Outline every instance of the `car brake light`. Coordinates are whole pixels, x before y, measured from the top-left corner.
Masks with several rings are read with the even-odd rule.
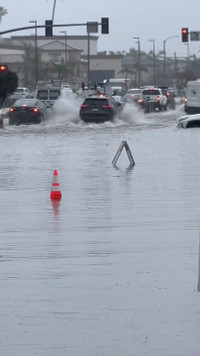
[[[83,104],[82,103],[81,108],[86,108],[90,105],[84,104]]]
[[[141,103],[144,101],[142,99],[137,99],[139,100],[136,102]]]
[[[33,113],[38,113],[40,110],[37,108],[31,108],[31,111],[35,112]]]
[[[14,112],[15,110],[15,108],[11,107],[9,110],[9,112]]]
[[[184,97],[184,103],[187,103],[188,100],[187,97]]]
[[[102,108],[111,109],[112,109],[112,106],[110,105],[102,105]]]
[[[159,102],[161,100],[160,96],[157,96],[157,101]]]

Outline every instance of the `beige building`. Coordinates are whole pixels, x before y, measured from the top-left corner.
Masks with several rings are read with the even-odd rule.
[[[34,61],[34,54],[36,43],[39,60],[39,62],[44,64],[49,62],[57,64],[61,63],[66,60],[69,63],[73,63],[74,67],[73,69],[74,75],[70,77],[70,82],[76,82],[80,84],[83,80],[87,85],[88,77],[88,69],[90,72],[90,82],[101,81],[107,77],[120,77],[121,64],[122,56],[118,55],[98,55],[97,53],[98,36],[91,35],[89,36],[71,36],[59,35],[51,37],[39,36],[32,35],[30,36],[13,36],[9,38],[0,38],[0,62],[8,64],[10,69],[18,73],[20,85],[25,85],[27,75],[23,69],[23,64],[27,55],[27,50],[31,48],[32,52],[31,56]],[[34,66],[32,64],[31,71],[33,75]],[[38,73],[38,79],[40,79],[40,75]],[[32,82],[33,78],[31,77],[30,81]]]
[[[24,86],[35,86],[36,71],[35,60],[37,47],[38,61],[38,72],[37,79],[40,80],[45,74],[56,80],[58,75],[55,70],[55,66],[67,62],[69,68],[71,64],[73,74],[68,75],[68,81],[71,85],[78,86],[83,82],[87,85],[89,80],[90,84],[101,82],[105,79],[114,78],[122,78],[126,76],[123,69],[127,66],[134,68],[136,64],[131,56],[125,57],[119,54],[98,53],[98,36],[94,35],[87,36],[67,36],[66,33],[63,35],[57,35],[52,37],[40,36],[35,37],[35,35],[27,36],[13,36],[9,38],[0,37],[0,62],[8,65],[10,69],[16,72],[19,78],[19,85]],[[147,69],[141,72],[141,84],[152,82],[153,72],[153,60],[149,58],[147,58],[140,64]],[[128,74],[133,86],[137,86],[137,69],[134,73]],[[162,73],[162,60],[156,63],[156,71]],[[168,61],[168,69],[174,67],[174,61]],[[49,63],[49,69],[47,69]]]

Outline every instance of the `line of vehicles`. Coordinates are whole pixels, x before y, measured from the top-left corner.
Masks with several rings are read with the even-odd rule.
[[[69,85],[64,85],[61,87],[48,86],[39,88],[33,93],[27,88],[18,88],[11,98],[9,98],[15,101],[9,109],[8,113],[9,121],[9,125],[32,124],[38,124],[50,118],[52,113],[53,108],[57,99],[62,95],[68,97],[73,94],[72,90]]]
[[[166,111],[168,107],[175,110],[175,101],[173,93],[166,88],[161,88],[149,87],[141,89],[136,88],[128,89],[124,95],[120,96],[118,92],[111,93],[114,95],[105,95],[104,93],[100,93],[96,95],[91,95],[86,97],[80,108],[80,116],[83,121],[88,122],[96,122],[112,121],[117,115],[121,115],[124,108],[127,104],[130,104],[145,112],[160,111]]]
[[[168,109],[175,109],[175,93],[173,88],[147,86],[143,88],[131,88],[127,89],[122,83],[123,79],[113,82],[105,83],[90,90],[84,90],[81,94],[82,102],[80,105],[79,116],[84,122],[89,123],[91,122],[100,123],[107,121],[113,121],[118,114],[119,118],[124,108],[128,104],[134,105],[138,109],[146,113],[159,111],[165,111]],[[27,88],[18,88],[11,99],[17,99],[9,109],[9,125],[15,125],[40,123],[50,117],[55,106],[57,99],[62,95],[69,97],[75,95],[70,86],[68,84],[60,86],[49,85],[38,87],[35,93],[31,93]],[[199,105],[199,112],[200,114],[200,80],[193,82],[188,82],[188,86],[186,90],[187,98],[185,98],[185,104],[184,108],[186,113],[192,113],[192,108],[190,104],[198,101]],[[198,110],[197,105],[194,110]]]
[[[115,86],[121,84],[116,81],[113,87],[105,83],[101,86],[82,93],[83,102],[80,107],[79,114],[80,118],[85,122],[89,123],[90,122],[101,123],[107,121],[113,121],[116,116],[121,114],[124,107],[128,104],[136,105],[138,109],[146,112],[166,110],[168,105],[169,105],[170,95],[168,90],[159,88],[150,87],[141,89],[135,88],[124,90],[126,88]],[[38,88],[34,94],[29,91],[28,88],[18,88],[11,99],[17,99],[10,108],[8,113],[10,125],[31,124],[38,124],[47,119],[51,114],[57,100],[62,95],[69,97],[73,95],[72,89],[67,85],[61,87],[51,86],[42,87]]]

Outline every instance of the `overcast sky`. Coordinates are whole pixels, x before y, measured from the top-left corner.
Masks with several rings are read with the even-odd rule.
[[[180,57],[187,56],[188,47],[190,55],[195,54],[200,58],[200,41],[189,41],[189,47],[181,42],[181,27],[188,27],[190,31],[200,31],[200,0],[194,0],[189,1],[179,0],[145,0],[141,1],[131,0],[102,0],[98,1],[90,0],[57,0],[55,9],[54,24],[68,24],[85,23],[89,21],[94,21],[101,22],[101,17],[109,17],[110,26],[109,35],[103,34],[102,36],[100,26],[99,31],[98,51],[128,51],[132,47],[137,48],[137,41],[132,38],[139,36],[140,40],[141,50],[148,52],[153,49],[153,43],[148,40],[154,38],[157,52],[163,49],[163,41],[166,40],[166,49],[167,55]],[[54,0],[1,0],[0,5],[7,9],[8,14],[3,17],[0,26],[2,31],[19,27],[28,26],[28,20],[37,20],[39,25],[44,25],[45,21],[52,18]],[[59,31],[66,30],[69,35],[86,35],[86,27],[71,27],[54,29],[54,34],[59,34]],[[33,29],[28,31],[18,32],[3,36],[8,37],[16,35],[28,35],[34,33]],[[44,30],[40,29],[37,34],[44,35]],[[178,36],[178,38],[167,39],[172,36]]]

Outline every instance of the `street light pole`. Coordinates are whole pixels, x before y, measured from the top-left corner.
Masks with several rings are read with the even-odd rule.
[[[178,36],[176,35],[172,36],[171,36],[167,38],[167,39],[163,41],[163,78],[165,81],[166,77],[165,79],[166,75],[166,42],[170,39],[174,38],[178,38]]]
[[[138,88],[140,88],[141,76],[141,57],[140,42],[140,37],[136,36],[138,37],[134,37],[132,38],[137,40],[138,48]]]
[[[185,44],[187,47],[187,61],[189,58],[190,54],[189,47],[189,43],[185,43]]]
[[[67,66],[68,62],[68,58],[67,47],[67,31],[60,31],[61,34],[62,32],[65,36],[65,59],[66,73],[66,80],[68,83],[68,64]]]
[[[148,41],[153,42],[153,83],[155,87],[156,84],[156,69],[155,54],[155,39],[151,39]]]
[[[52,13],[52,24],[54,22],[54,18],[56,5],[56,0],[54,0],[53,8]]]
[[[88,90],[90,87],[90,32],[88,32],[88,55],[87,53],[88,61],[88,68],[87,70],[88,74],[87,72],[88,76],[87,80]]]
[[[38,52],[37,37],[37,20],[31,20],[33,21],[29,21],[29,23],[34,23],[35,25],[35,88],[37,87],[38,77]]]

